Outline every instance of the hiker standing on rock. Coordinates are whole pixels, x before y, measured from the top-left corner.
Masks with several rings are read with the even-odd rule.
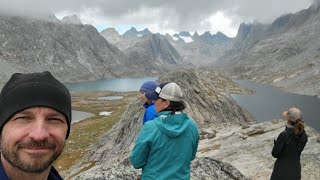
[[[146,98],[145,94],[149,92],[153,92],[158,87],[158,83],[154,81],[147,81],[141,85],[139,92],[139,97],[141,101],[143,101],[144,104],[143,105],[145,109],[145,112],[143,118],[143,124],[148,121],[151,120],[155,119],[157,117],[157,113],[156,113],[154,104],[151,99]]]
[[[185,110],[185,105],[182,99],[182,92],[179,86],[175,83],[171,82],[172,83],[163,83],[159,85],[154,92],[148,93],[145,94],[147,98],[155,101],[156,112],[158,112],[159,117],[151,121],[146,122],[143,126],[136,141],[130,157],[130,160],[135,169],[142,168],[141,180],[155,179],[159,180],[176,179],[190,179],[190,163],[195,157],[199,140],[199,135],[196,124],[188,115],[181,111]]]
[[[278,137],[274,144],[272,151],[272,156],[277,159],[274,165],[273,171],[271,176],[271,180],[282,180],[286,179],[291,180],[301,180],[301,171],[300,156],[308,140],[307,136],[304,130],[304,125],[302,119],[302,112],[297,108],[292,107],[287,111],[283,112],[283,116],[286,116],[287,122],[286,129]]]

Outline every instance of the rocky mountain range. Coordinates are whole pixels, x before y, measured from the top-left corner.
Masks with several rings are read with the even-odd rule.
[[[122,50],[126,56],[133,67],[146,74],[155,74],[157,75],[167,71],[177,68],[177,65],[180,65],[182,61],[180,55],[175,48],[171,45],[167,39],[162,36],[158,34],[153,34],[147,29],[142,31],[138,31],[134,28],[132,28],[123,35],[119,35],[119,34],[114,28],[109,28],[102,31],[101,34],[108,41],[116,45]]]
[[[253,80],[274,85],[291,92],[319,96],[320,93],[319,88],[320,85],[318,80],[320,76],[319,72],[320,66],[319,59],[320,55],[319,44],[320,15],[319,10],[319,2],[315,0],[315,3],[309,8],[293,14],[284,15],[278,18],[270,25],[263,25],[258,23],[250,24],[242,24],[239,29],[238,35],[235,39],[234,46],[231,50],[227,51],[214,66],[221,68],[222,64],[224,70],[228,72],[236,78]]]
[[[170,44],[168,40],[163,37],[153,34],[145,35],[141,40],[136,42],[133,46],[129,48],[125,51],[130,61],[135,62],[134,67],[139,68],[141,71],[146,72],[150,71],[156,74],[165,71],[168,69],[177,67],[177,65],[181,64],[181,59],[180,55],[174,47]]]
[[[165,38],[151,34],[141,39],[133,38],[127,41],[123,41],[122,37],[112,30],[107,31],[115,33],[114,39],[110,40],[113,44],[109,43],[105,38],[101,36],[93,26],[81,24],[79,17],[75,16],[64,17],[61,21],[53,16],[39,19],[26,17],[0,15],[0,86],[4,82],[15,72],[37,72],[46,70],[50,71],[59,79],[65,82],[92,80],[104,78],[112,78],[122,76],[134,76],[157,75],[162,72],[175,68],[180,62],[180,56],[174,48]],[[126,49],[121,49],[121,43],[126,45]],[[148,30],[145,30],[140,33],[148,34]],[[118,47],[112,45],[117,43]]]
[[[132,28],[121,35],[114,29],[108,28],[101,32],[101,35],[106,38],[106,40],[113,44],[125,52],[130,48],[130,51],[135,51],[140,52],[139,48],[135,49],[137,47],[136,44],[141,44],[141,41],[145,41],[146,37],[153,35],[157,39],[161,39],[162,42],[165,38],[169,43],[163,42],[169,45],[167,46],[173,50],[171,51],[176,51],[176,55],[180,56],[179,61],[181,65],[187,65],[191,64],[195,66],[204,66],[215,61],[224,54],[223,53],[231,47],[232,38],[227,37],[223,33],[219,32],[215,34],[211,34],[210,32],[206,32],[200,36],[196,31],[192,36],[189,32],[184,31],[177,34],[172,35],[167,34],[164,36],[158,33],[156,34],[151,33],[147,28],[142,31],[138,31],[134,28]],[[167,53],[163,55],[167,58],[175,58],[173,57],[167,56]],[[150,58],[147,56],[142,56],[146,59]],[[129,52],[129,56],[131,55]]]
[[[141,37],[146,35],[150,35],[154,33],[151,33],[146,27],[145,29],[141,31],[137,31],[133,26],[130,30],[126,31],[123,35],[124,38],[134,38]]]
[[[197,41],[201,41],[205,42],[209,44],[219,44],[228,42],[232,40],[232,38],[227,37],[227,36],[220,32],[215,33],[217,34],[212,34],[208,31],[200,35],[196,32],[192,35],[189,33],[191,32],[183,31],[178,34],[173,34],[175,35],[171,36],[172,39],[178,42],[190,43],[191,42]],[[167,37],[169,38],[168,35]]]
[[[270,24],[263,24],[258,22],[250,23],[241,23],[236,38],[229,38],[219,32],[216,34],[211,34],[207,32],[201,35],[196,32],[192,35],[188,32],[181,32],[172,36],[166,33],[165,37],[180,56],[180,66],[192,64],[193,66],[200,67],[212,65],[210,68],[219,69],[238,79],[248,79],[277,86],[285,90],[295,93],[320,96],[318,77],[319,79],[319,51],[317,47],[319,43],[319,38],[318,34],[320,25],[319,14],[319,1],[314,1],[313,5],[306,9],[293,14],[286,14],[276,19]],[[143,36],[141,30],[140,32],[135,29],[130,29],[126,36],[131,35],[131,39],[138,39]],[[128,43],[124,41],[126,45],[130,44],[132,51],[136,42],[132,43]],[[148,35],[150,30],[145,30]],[[163,35],[156,34],[158,37]]]
[[[63,81],[77,81],[110,77],[130,75],[133,70],[125,54],[102,37],[92,25],[83,25],[78,23],[66,23],[78,18],[66,18],[62,22],[55,18],[50,21],[46,20],[7,16],[0,16],[0,74],[2,82],[14,72],[31,72],[49,70],[57,77]]]

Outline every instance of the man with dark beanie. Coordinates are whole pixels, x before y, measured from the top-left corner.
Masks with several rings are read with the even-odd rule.
[[[47,179],[54,180],[63,179],[51,164],[59,157],[63,150],[65,142],[69,135],[71,122],[71,97],[67,88],[59,81],[50,74],[52,73],[47,72],[25,74],[17,73],[13,74],[2,90],[0,96],[0,124],[1,142],[0,147],[1,151],[0,176],[0,180],[13,180],[17,179],[30,180],[43,180]]]

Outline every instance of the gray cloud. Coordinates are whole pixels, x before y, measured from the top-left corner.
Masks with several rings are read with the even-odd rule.
[[[241,22],[250,22],[255,20],[261,22],[269,23],[282,14],[295,12],[310,6],[313,0],[200,0],[196,1],[192,0],[149,0],[145,1],[137,0],[119,0],[115,1],[111,0],[27,0],[0,0],[0,12],[15,13],[31,13],[44,12],[59,13],[64,12],[75,13],[81,16],[88,16],[88,11],[91,12],[90,16],[95,17],[100,17],[100,19],[105,19],[106,23],[111,24],[146,24],[158,24],[159,29],[171,29],[177,31],[187,30],[188,31],[202,31],[215,29],[209,23],[203,23],[203,21],[219,11],[224,13],[227,17],[231,19],[231,26],[237,27]],[[85,17],[87,20],[91,17]]]

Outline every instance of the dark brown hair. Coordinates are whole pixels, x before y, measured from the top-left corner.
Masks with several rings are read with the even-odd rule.
[[[170,105],[165,109],[162,111],[172,111],[171,114],[171,115],[175,114],[175,112],[184,110],[186,107],[184,102],[182,101],[179,102],[175,101],[170,101]],[[160,98],[162,99],[160,100],[166,100],[164,99]]]

